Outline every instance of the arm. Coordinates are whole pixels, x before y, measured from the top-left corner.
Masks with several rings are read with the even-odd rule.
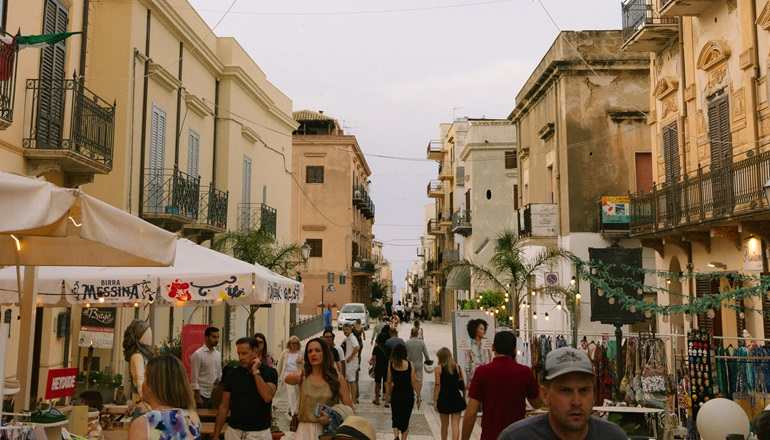
[[[271,403],[273,398],[276,391],[276,384],[271,380],[274,379],[277,383],[277,377],[273,378],[269,377],[263,378],[258,369],[257,372],[253,374],[255,381],[257,391],[262,399],[267,403]]]
[[[229,391],[224,391],[222,394],[222,399],[218,408],[216,419],[215,426],[212,437],[214,439],[219,439],[227,417],[229,410],[230,403],[230,399],[231,395]],[[132,438],[129,434],[129,438]]]
[[[279,379],[284,376],[283,375],[283,370],[284,370],[287,359],[287,350],[284,350],[281,355],[277,367],[278,375]]]
[[[391,395],[393,386],[391,368],[391,363],[389,362],[388,364],[388,368],[386,384],[386,393],[387,395]]]
[[[284,380],[286,384],[291,385],[300,385],[302,380],[302,374],[301,372],[298,372],[294,373],[288,373]]]
[[[476,422],[479,405],[479,401],[475,399],[471,398],[468,402],[466,409],[464,413],[462,427],[462,440],[469,440],[475,424]]]
[[[190,359],[191,367],[191,387],[193,390],[196,403],[200,404],[201,400],[199,380],[200,370],[200,360],[198,355],[196,357],[197,351],[192,354]]]
[[[425,360],[430,361],[430,355],[427,349],[427,347],[425,343],[421,341],[421,342],[423,353]]]
[[[422,385],[421,381],[417,377],[416,372],[412,364],[411,373],[411,382],[413,390],[416,395],[418,406],[421,401],[421,391]]]
[[[441,384],[441,368],[440,366],[436,366],[434,370],[434,376],[435,380],[434,391],[433,396],[434,404],[438,404],[437,403],[439,396]]]
[[[142,397],[142,386],[144,382],[145,378],[145,365],[143,356],[138,352],[133,354],[130,358],[130,373],[132,376],[132,380],[137,389],[137,392],[141,400]]]
[[[147,440],[147,434],[148,430],[147,427],[147,423],[144,417],[138,417],[131,422],[128,432],[128,438],[135,440]]]

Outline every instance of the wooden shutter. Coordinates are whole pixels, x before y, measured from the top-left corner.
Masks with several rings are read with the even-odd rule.
[[[714,318],[709,318],[706,313],[698,314],[698,328],[707,330],[708,331],[715,336],[722,336],[721,308],[714,309],[715,313]],[[696,280],[696,296],[701,297],[719,294],[719,290],[720,280],[706,277],[698,277]]]
[[[319,258],[323,256],[323,239],[307,239],[306,241],[310,247],[311,251],[309,257],[319,257]]]
[[[663,128],[663,146],[665,170],[666,183],[675,183],[679,178],[681,171],[678,140],[678,132],[677,123],[675,122],[668,125]]]
[[[195,177],[199,176],[199,142],[200,144],[199,136],[194,130],[190,130],[189,134],[188,149],[188,174]]]
[[[770,292],[766,292],[762,297],[762,310],[765,315],[770,311]],[[765,337],[769,337],[766,335],[770,335],[770,318],[764,317],[766,318],[762,319]]]
[[[517,160],[516,151],[506,151],[505,154],[505,169],[513,169],[517,168]]]
[[[65,40],[53,45],[46,45],[41,49],[40,62],[38,100],[36,127],[36,136],[37,148],[47,148],[56,149],[61,148],[61,144],[64,116],[65,94],[64,86],[66,49]],[[56,0],[45,0],[44,4],[42,34],[49,34],[67,32],[68,10]]]
[[[149,210],[153,212],[161,212],[164,198],[164,177],[165,147],[166,115],[164,111],[154,105],[152,109],[151,120],[150,147],[149,152],[149,172],[147,173],[148,203]]]
[[[471,212],[471,191],[470,189],[465,192],[465,208],[467,212]]]
[[[711,158],[710,170],[714,213],[718,215],[725,215],[731,213],[734,205],[732,165],[732,142],[730,130],[729,105],[727,95],[723,95],[710,101],[708,105],[709,135]]]

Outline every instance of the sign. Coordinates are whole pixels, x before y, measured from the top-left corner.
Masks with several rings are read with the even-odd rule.
[[[452,327],[455,359],[459,367],[463,369],[467,383],[471,383],[472,373],[478,365],[491,361],[492,357],[492,344],[496,330],[496,325],[495,318],[488,313],[480,310],[464,310],[453,312],[453,322]],[[474,319],[479,320],[483,320],[486,325],[486,332],[481,342],[481,359],[479,359],[478,352],[472,345],[470,336],[468,332],[468,323]]]
[[[601,199],[601,220],[602,224],[612,224],[616,225],[621,224],[630,224],[630,198],[627,196],[603,196]]]
[[[545,283],[547,287],[554,287],[558,286],[559,280],[558,274],[554,272],[550,272],[545,274]]]
[[[266,290],[268,294],[268,303],[285,303],[296,304],[302,302],[302,289],[301,284],[297,283],[281,283],[274,281],[268,281],[266,284]]]
[[[559,216],[558,205],[554,204],[529,204],[531,227],[531,237],[553,237],[557,236],[559,232],[559,228],[558,224],[559,220]]]
[[[81,347],[93,347],[99,349],[112,349],[113,345],[117,309],[113,307],[107,308],[102,308],[92,307],[82,309],[81,314],[81,325],[78,345]]]
[[[191,377],[191,366],[190,357],[196,350],[205,344],[205,331],[208,325],[202,324],[187,324],[183,326],[181,335],[182,355],[182,361],[189,377]]]
[[[251,280],[239,280],[238,276],[234,275],[226,276],[197,277],[195,282],[183,279],[161,280],[161,284],[162,298],[167,301],[174,302],[230,300],[242,298],[246,296],[247,292],[244,286],[252,284]]]
[[[48,372],[46,389],[44,399],[56,399],[66,397],[70,397],[75,394],[76,386],[76,377],[78,372],[78,368],[65,368],[61,369],[50,369]]]
[[[613,266],[608,269],[609,274],[612,279],[631,278],[640,284],[644,283],[644,273],[640,271],[630,273],[619,266],[642,269],[642,248],[629,248],[611,247],[609,248],[588,248],[590,261],[598,261],[607,265],[611,264],[617,266]],[[645,320],[640,310],[634,313],[623,308],[618,300],[611,304],[607,295],[599,296],[597,287],[591,284],[591,321],[599,321],[605,324],[629,324]],[[634,287],[623,287],[624,293],[628,296],[636,297],[640,299],[640,295]],[[608,279],[608,286],[617,287],[612,285],[612,281]]]
[[[108,303],[119,303],[152,302],[155,298],[155,292],[150,281],[146,280],[135,282],[128,282],[121,280],[104,279],[96,282],[89,280],[76,281],[68,285],[69,294],[68,299],[71,303],[78,304],[97,303],[101,297]]]

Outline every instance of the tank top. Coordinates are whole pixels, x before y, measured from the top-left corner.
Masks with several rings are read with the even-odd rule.
[[[150,411],[143,416],[147,422],[149,440],[201,440],[200,423],[196,415],[194,418],[188,411],[180,409],[168,409],[166,410],[154,410]]]
[[[291,352],[287,353],[286,360],[286,366],[284,370],[284,376],[289,373],[293,373],[299,371],[297,361],[300,355],[299,351],[295,353]]]
[[[318,421],[314,414],[316,407],[320,404],[331,406],[337,403],[332,393],[330,386],[325,381],[320,384],[313,383],[309,377],[304,377],[300,389],[300,400],[298,412],[299,421],[304,422],[317,423]]]

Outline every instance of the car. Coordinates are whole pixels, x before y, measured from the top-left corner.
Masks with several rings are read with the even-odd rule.
[[[354,324],[357,319],[360,319],[363,327],[367,330],[369,329],[369,314],[367,309],[363,303],[348,303],[341,308],[337,318],[337,323],[338,329],[342,329],[343,325],[347,323]]]

